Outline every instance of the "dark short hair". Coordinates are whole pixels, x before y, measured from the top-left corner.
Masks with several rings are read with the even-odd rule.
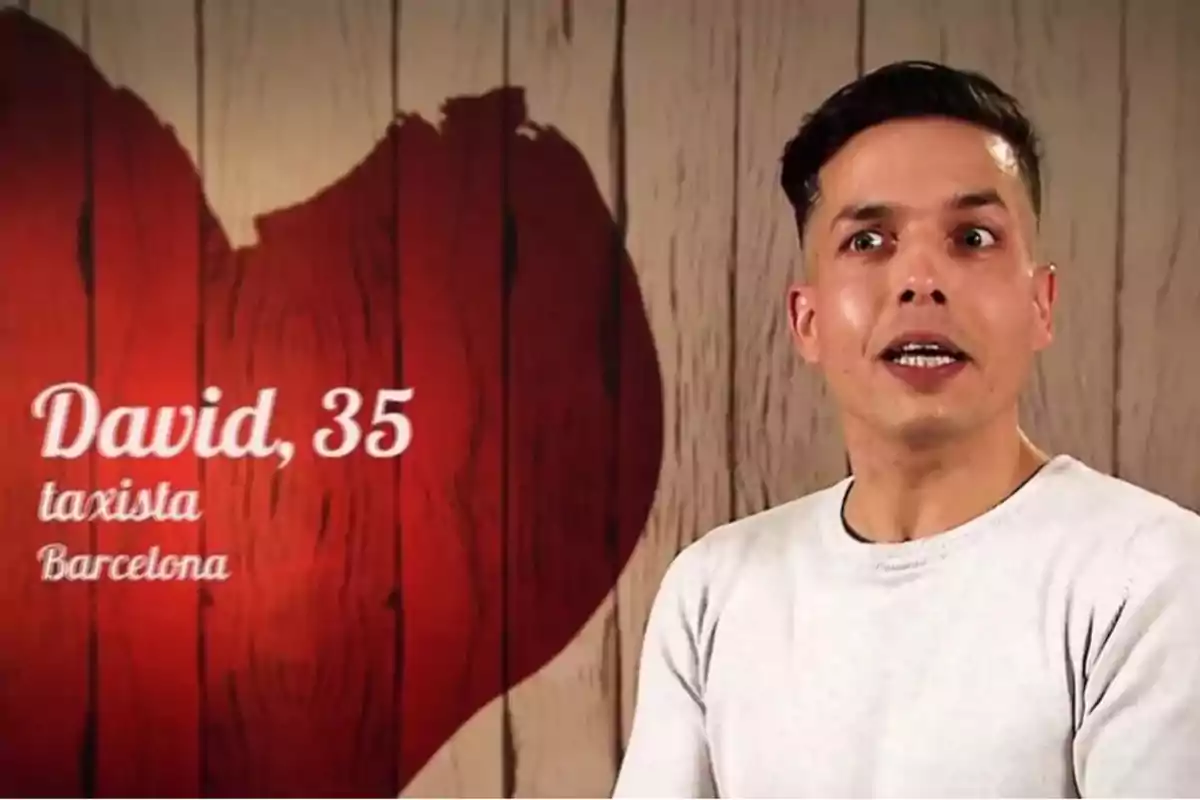
[[[818,171],[854,136],[871,127],[900,118],[943,117],[969,122],[998,134],[1013,148],[1036,215],[1041,213],[1040,143],[1034,127],[1022,111],[1019,102],[983,75],[927,61],[901,61],[884,66],[842,87],[805,118],[797,134],[786,144],[782,158],[781,185],[793,208],[801,236],[818,193]]]

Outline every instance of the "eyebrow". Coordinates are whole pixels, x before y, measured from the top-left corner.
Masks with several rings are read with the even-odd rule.
[[[1007,206],[995,189],[987,189],[956,195],[948,205],[951,209],[960,210],[977,208],[994,205],[1007,210]]]
[[[882,220],[894,215],[900,207],[883,203],[865,203],[848,205],[840,210],[833,218],[830,225],[831,229],[842,221],[865,222]],[[946,203],[946,207],[952,210],[965,210],[991,206],[996,206],[1007,210],[1007,206],[995,189],[980,190],[957,194]]]

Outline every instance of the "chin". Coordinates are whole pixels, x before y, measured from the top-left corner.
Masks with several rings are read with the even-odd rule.
[[[945,414],[925,414],[912,416],[902,420],[893,420],[889,428],[894,435],[912,448],[925,448],[938,445],[954,438],[962,432],[964,426]]]

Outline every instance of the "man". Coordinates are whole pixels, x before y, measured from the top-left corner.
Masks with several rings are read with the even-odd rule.
[[[835,93],[808,119],[783,155],[782,184],[795,210],[804,257],[804,280],[788,295],[794,341],[805,361],[820,367],[840,409],[852,476],[837,485],[714,530],[678,555],[664,578],[646,630],[631,738],[615,789],[616,796],[842,797],[847,796],[1200,796],[1200,517],[1157,495],[1097,472],[1067,455],[1047,456],[1022,434],[1017,401],[1035,354],[1051,342],[1056,285],[1053,266],[1035,261],[1040,185],[1037,139],[1015,101],[982,76],[927,63],[907,62],[884,67]]]

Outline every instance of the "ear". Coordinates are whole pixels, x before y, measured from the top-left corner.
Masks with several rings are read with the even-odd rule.
[[[813,285],[805,283],[795,283],[790,288],[788,294],[789,323],[797,350],[807,363],[815,365],[819,363],[819,348],[818,325],[815,312],[815,294]]]
[[[1057,283],[1056,264],[1048,263],[1036,266],[1033,275],[1033,299],[1036,315],[1036,329],[1034,333],[1034,350],[1039,351],[1050,345],[1054,337],[1053,313],[1057,298]]]

